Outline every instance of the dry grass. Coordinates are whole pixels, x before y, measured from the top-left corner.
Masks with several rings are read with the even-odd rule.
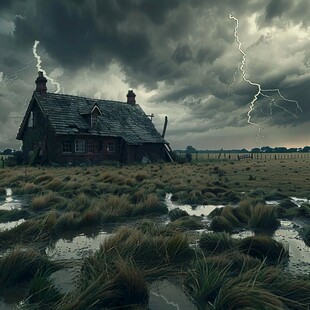
[[[49,209],[58,203],[63,202],[65,203],[64,199],[57,194],[57,193],[50,191],[48,191],[48,192],[42,195],[39,195],[32,198],[31,206],[34,211],[37,211],[45,209]]]

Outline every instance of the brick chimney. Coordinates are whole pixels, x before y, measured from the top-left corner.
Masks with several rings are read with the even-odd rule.
[[[135,98],[136,96],[132,89],[129,89],[127,95],[126,94],[127,99],[127,103],[133,105],[135,105],[136,101]]]
[[[39,70],[37,79],[35,81],[36,85],[36,89],[35,91],[40,93],[41,95],[45,95],[47,90],[46,83],[47,83],[47,79],[44,76],[42,71],[40,71]]]

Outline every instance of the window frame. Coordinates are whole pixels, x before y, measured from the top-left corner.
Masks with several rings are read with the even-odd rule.
[[[65,153],[72,153],[72,142],[69,140],[62,140],[62,152]]]
[[[76,153],[85,153],[85,140],[81,139],[76,139],[75,142],[75,148],[74,148]]]
[[[110,153],[115,153],[115,142],[108,142],[107,145],[107,152]]]
[[[34,113],[35,112],[31,111],[28,119],[28,128],[33,128],[35,124],[34,123]]]

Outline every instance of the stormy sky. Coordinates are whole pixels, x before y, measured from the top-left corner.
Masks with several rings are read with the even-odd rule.
[[[240,148],[253,148],[267,145],[272,146],[298,147],[310,144],[310,0],[91,0],[0,0],[0,148],[19,148],[20,144],[15,138],[21,121],[35,87],[34,81],[37,76],[36,60],[32,50],[34,43],[38,39],[37,54],[41,57],[43,69],[61,85],[61,93],[105,99],[125,101],[127,90],[132,87],[137,95],[137,101],[147,114],[155,113],[154,122],[158,130],[162,131],[165,114],[170,118],[166,138],[174,149],[184,148],[189,144],[199,149]],[[244,63],[234,36],[236,21],[228,17],[230,13],[239,20],[238,35],[242,49],[246,55]],[[259,84],[262,90],[250,113],[252,125],[247,122],[251,102],[259,90]],[[57,87],[48,82],[48,92],[54,92]],[[261,136],[257,137],[258,124],[262,128]],[[280,88],[281,96],[274,90]]]

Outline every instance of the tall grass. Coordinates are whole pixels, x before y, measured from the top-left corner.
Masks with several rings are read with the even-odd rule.
[[[219,310],[225,309],[229,310],[238,309],[262,309],[275,310],[286,309],[282,302],[277,296],[263,288],[250,286],[244,283],[232,285],[229,280],[220,290],[212,309]]]
[[[251,217],[249,223],[249,227],[253,230],[266,230],[275,229],[280,226],[280,222],[277,218],[276,212],[276,208],[275,207],[259,204],[252,207]]]
[[[231,265],[229,261],[226,265],[220,264],[214,261],[210,261],[203,259],[199,259],[193,262],[191,267],[187,269],[185,278],[184,283],[185,289],[195,302],[199,304],[213,302],[223,284],[228,280],[231,275],[230,269]]]
[[[34,277],[38,270],[44,270],[51,269],[53,265],[49,262],[47,258],[41,255],[37,250],[33,249],[27,249],[27,250],[17,247],[7,255],[1,258],[0,259],[0,287],[6,287],[11,286],[17,283]]]
[[[289,254],[288,248],[281,243],[266,235],[256,235],[258,236],[253,236],[245,238],[240,240],[240,250],[249,255],[261,259],[266,259],[270,262],[276,263],[280,263],[287,259]]]
[[[212,215],[212,220],[210,226],[211,230],[216,231],[221,231],[232,232],[239,231],[243,229],[250,229],[256,231],[260,231],[276,229],[280,225],[280,221],[277,218],[276,208],[274,207],[262,204],[257,204],[248,200],[242,202],[235,208],[230,206],[224,207],[218,214],[220,215]]]
[[[212,308],[215,309],[297,309],[309,310],[310,302],[310,281],[295,278],[278,268],[268,267],[261,265],[256,267],[229,279],[220,290]]]
[[[168,209],[166,205],[162,202],[159,199],[155,194],[149,194],[137,204],[133,206],[132,215],[137,215],[158,214],[164,214],[168,213]]]
[[[86,260],[77,289],[72,295],[65,296],[61,302],[54,306],[54,310],[67,310],[71,309],[80,310],[88,309],[125,308],[136,308],[144,306],[148,303],[149,295],[148,287],[143,277],[141,272],[132,265],[120,260],[115,261],[113,265],[113,270],[110,266],[103,262],[100,269],[95,270],[91,262]]]
[[[154,237],[134,228],[122,227],[116,231],[115,235],[107,239],[101,246],[99,252],[104,253],[110,257],[121,257],[122,259],[134,261],[137,265],[152,267],[181,262],[191,257],[194,250],[190,249],[188,241],[185,235],[180,233],[176,233],[170,236],[165,236],[159,235]]]
[[[28,290],[28,296],[25,300],[21,309],[53,309],[58,302],[62,299],[63,295],[57,289],[52,281],[49,277],[50,272],[48,269],[46,273],[46,271],[38,270],[35,275],[33,279],[31,279]]]
[[[0,210],[0,223],[3,222],[15,221],[20,219],[24,218],[24,219],[29,217],[29,213],[25,210],[13,209],[11,210]]]
[[[64,201],[64,198],[60,197],[57,193],[50,191],[48,191],[48,192],[42,195],[35,196],[32,200],[31,205],[32,209],[35,211],[43,210],[44,209],[53,207],[54,205],[63,201]]]
[[[206,253],[211,254],[215,254],[222,253],[228,251],[234,250],[239,247],[238,246],[239,243],[238,240],[232,238],[228,233],[224,232],[219,232],[221,233],[209,233],[203,234],[198,242],[200,248]]]
[[[196,216],[184,216],[170,223],[168,226],[175,230],[181,231],[196,230],[202,229],[205,227],[204,226],[201,221],[201,218]]]

